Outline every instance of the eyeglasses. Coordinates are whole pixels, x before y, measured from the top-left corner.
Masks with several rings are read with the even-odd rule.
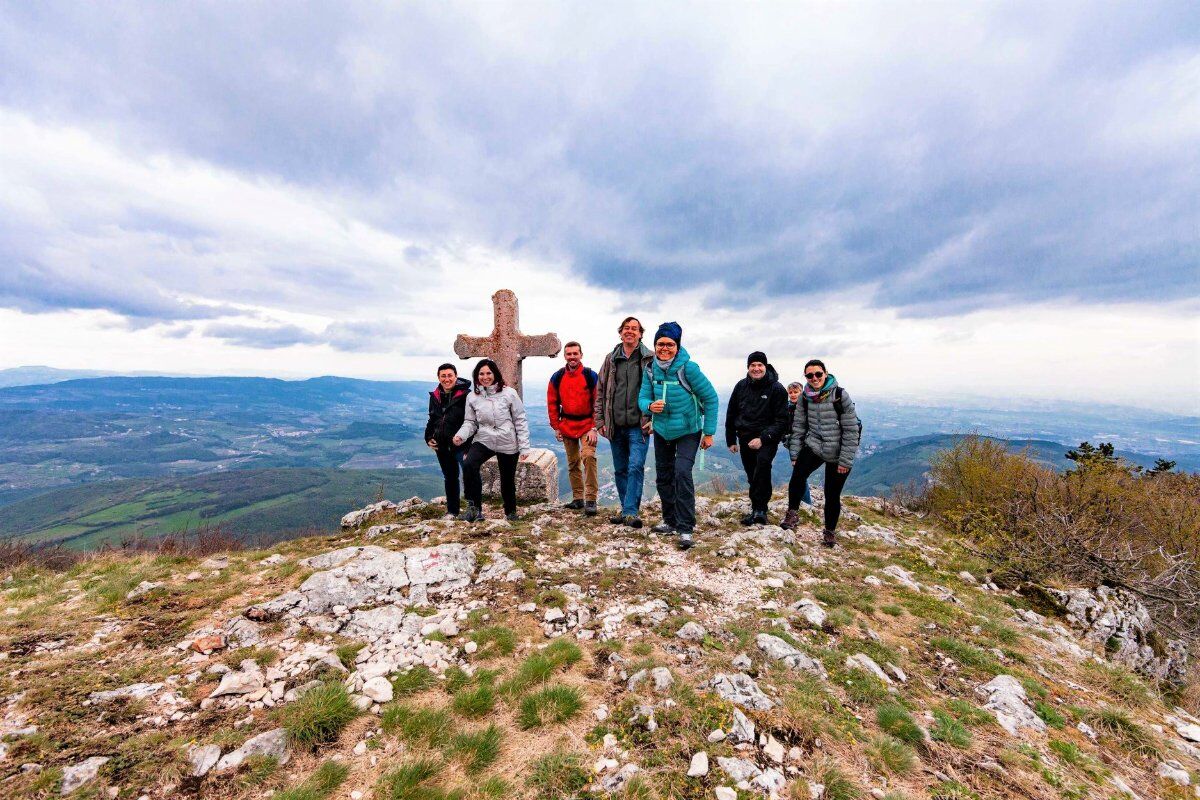
[[[673,349],[677,347],[676,343],[670,342],[666,343],[660,343],[656,344],[656,349]]]
[[[825,376],[825,372],[819,372],[807,373],[804,376],[808,379],[819,379]]]

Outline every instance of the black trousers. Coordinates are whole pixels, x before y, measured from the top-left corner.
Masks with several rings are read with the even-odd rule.
[[[439,445],[435,453],[444,478],[444,486],[448,513],[455,515],[460,514],[460,490],[459,475],[461,466],[463,462],[465,449],[452,444],[446,445]]]
[[[463,471],[464,493],[467,500],[478,507],[482,507],[482,485],[480,470],[484,462],[495,456],[498,462],[500,481],[504,510],[506,514],[515,514],[517,510],[516,491],[516,470],[520,453],[497,453],[481,443],[475,442],[466,452],[463,462]]]
[[[750,449],[746,443],[753,439],[759,438],[757,434],[743,436],[738,434],[739,453],[749,484],[749,497],[753,511],[767,511],[772,492],[772,464],[778,450],[778,443],[765,443],[757,450]]]
[[[841,494],[851,472],[839,473],[837,463],[824,462],[821,457],[806,446],[801,451],[794,466],[789,485],[789,497],[798,496],[803,490],[809,476],[823,464],[825,468],[824,489],[824,524],[826,529],[831,531],[835,530],[841,514]]]

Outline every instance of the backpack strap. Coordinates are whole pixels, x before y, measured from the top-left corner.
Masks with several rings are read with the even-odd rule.
[[[843,403],[843,390],[841,386],[835,388],[834,402],[833,405],[836,413],[839,418],[843,413],[844,408]]]

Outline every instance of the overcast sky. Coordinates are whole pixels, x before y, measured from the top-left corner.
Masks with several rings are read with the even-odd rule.
[[[521,295],[523,330],[583,340],[586,360],[598,365],[625,313],[682,323],[686,348],[720,382],[740,376],[746,352],[763,348],[787,379],[816,355],[852,390],[922,396],[945,392],[1111,401],[1200,413],[1200,12],[1194,0],[1162,3],[519,3],[328,4],[0,2],[0,364],[198,373],[426,378],[447,357],[456,332],[488,333],[491,292],[506,286]]]

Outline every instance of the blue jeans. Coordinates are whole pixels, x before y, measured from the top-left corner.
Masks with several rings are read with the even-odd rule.
[[[644,470],[648,449],[648,436],[637,426],[612,428],[610,440],[616,486],[621,505],[621,515],[626,516],[638,516],[643,492]]]
[[[655,432],[655,461],[657,476],[656,484],[661,501],[664,522],[680,533],[692,532],[695,526],[695,493],[692,472],[701,439],[700,431],[670,441]]]

